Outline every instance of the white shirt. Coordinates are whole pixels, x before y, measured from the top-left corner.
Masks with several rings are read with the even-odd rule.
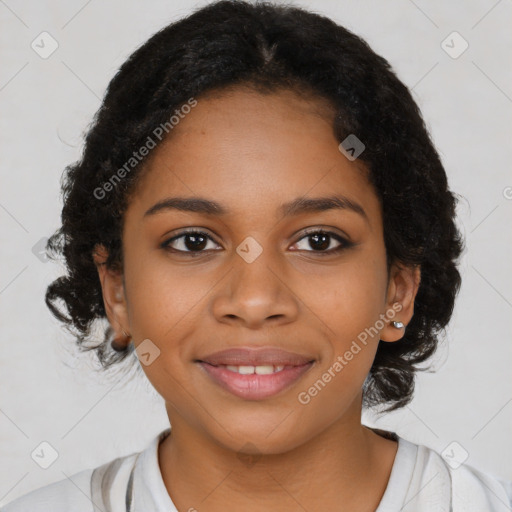
[[[65,479],[40,488],[18,498],[2,508],[0,512],[178,512],[165,487],[158,463],[158,444],[171,430],[166,429],[155,437],[144,451],[118,458],[96,468],[84,470],[71,476],[72,481]],[[415,444],[389,432],[387,436],[398,440],[398,447],[387,487],[376,512],[510,512],[512,508],[512,481],[505,481],[467,465],[452,469],[440,454],[425,446]],[[192,504],[189,510],[200,509],[200,503]]]

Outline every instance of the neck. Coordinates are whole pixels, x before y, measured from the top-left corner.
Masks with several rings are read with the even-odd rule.
[[[359,401],[359,407],[354,407],[326,429],[304,443],[284,453],[270,454],[251,453],[250,446],[243,453],[227,448],[185,422],[179,414],[167,407],[172,426],[171,433],[160,443],[158,455],[161,472],[168,493],[179,510],[197,510],[213,512],[224,510],[228,502],[231,509],[276,511],[285,512],[289,510],[338,510],[375,511],[384,493],[396,453],[397,443],[379,436],[360,423],[361,409]]]

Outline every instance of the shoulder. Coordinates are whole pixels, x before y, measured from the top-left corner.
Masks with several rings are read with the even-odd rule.
[[[121,487],[125,484],[126,476],[138,454],[136,453],[115,459],[95,468],[83,470],[71,476],[48,485],[36,489],[14,500],[0,508],[0,512],[97,512],[93,505],[95,488],[107,485],[111,487],[117,485]]]
[[[464,464],[456,469],[450,468],[452,485],[452,497],[454,505],[458,507],[453,510],[473,510],[475,504],[479,504],[479,510],[499,511],[512,509],[512,481],[508,481],[469,465]]]
[[[509,510],[512,505],[512,481],[504,480],[471,465],[457,462],[457,450],[452,449],[442,455],[433,449],[423,445],[416,445],[410,444],[417,447],[417,452],[414,470],[411,480],[411,490],[417,493],[421,489],[417,497],[423,495],[421,501],[430,506],[434,505],[441,507],[436,510],[448,510],[469,512],[478,511],[496,512]],[[451,503],[451,508],[447,508],[447,503]]]
[[[90,498],[90,482],[93,469],[87,469],[69,477],[45,486],[36,489],[16,499],[0,509],[1,512],[62,512],[66,511],[81,512],[93,512],[93,507]]]

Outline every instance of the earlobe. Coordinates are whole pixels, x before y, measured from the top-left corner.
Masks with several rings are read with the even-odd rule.
[[[93,259],[97,269],[102,289],[102,294],[106,313],[110,324],[115,333],[114,338],[111,343],[113,349],[117,351],[121,351],[125,350],[131,340],[131,336],[126,332],[128,324],[127,310],[126,305],[123,281],[121,272],[108,268],[106,263],[108,256],[108,252],[103,245],[97,244],[93,251]]]
[[[382,330],[380,336],[380,340],[388,342],[393,342],[402,339],[405,333],[407,326],[412,318],[414,311],[414,303],[421,280],[421,270],[419,266],[405,266],[393,265],[390,275],[391,275],[388,287],[387,306],[385,314],[388,321]]]

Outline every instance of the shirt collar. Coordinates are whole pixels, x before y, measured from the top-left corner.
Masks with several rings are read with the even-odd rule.
[[[158,447],[160,442],[169,434],[171,429],[169,428],[156,435],[147,448],[141,452],[134,467],[133,480],[133,495],[132,512],[146,512],[150,510],[156,512],[178,512],[168,493],[163,480],[158,461]]]
[[[161,441],[170,434],[171,429],[167,428],[154,437],[146,449],[140,453],[134,467],[132,484],[133,488],[133,500],[131,512],[146,512],[150,510],[156,512],[178,512],[165,486],[158,462],[158,448]],[[392,438],[398,441],[398,447],[388,484],[376,512],[384,512],[396,510],[403,504],[414,468],[417,450],[417,446],[396,435]]]

